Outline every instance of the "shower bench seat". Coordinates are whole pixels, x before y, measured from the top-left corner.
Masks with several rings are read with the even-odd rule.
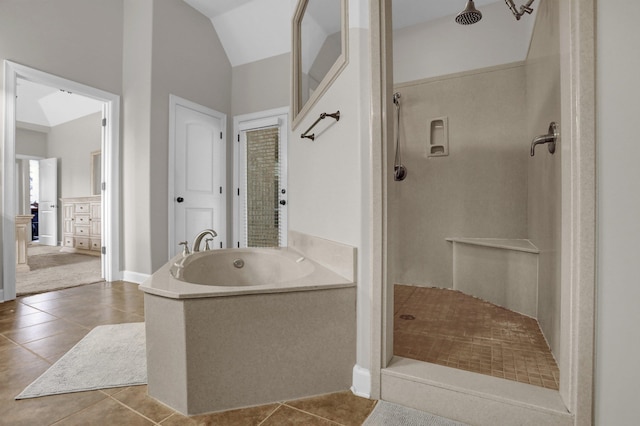
[[[453,244],[453,288],[530,317],[537,318],[538,276],[538,261],[539,249],[528,239],[468,238],[455,237],[445,239]]]

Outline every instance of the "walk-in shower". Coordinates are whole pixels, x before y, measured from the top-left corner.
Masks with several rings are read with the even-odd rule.
[[[561,194],[557,184],[561,154],[549,155],[539,147],[534,158],[530,157],[532,145],[549,144],[557,131],[534,139],[552,122],[561,121],[559,87],[560,75],[557,56],[546,60],[549,49],[557,53],[558,2],[536,2],[535,21],[516,23],[503,2],[468,1],[465,21],[484,19],[491,25],[451,26],[458,10],[454,9],[441,21],[426,21],[407,30],[399,24],[394,33],[393,106],[387,119],[397,130],[388,143],[389,168],[393,163],[396,181],[401,165],[411,170],[411,178],[398,185],[387,185],[387,282],[393,295],[393,355],[421,367],[445,366],[553,390],[559,389],[560,372],[554,357],[560,349],[558,273],[560,225],[547,219],[558,217]],[[445,60],[453,48],[466,62]],[[399,16],[419,13],[420,8],[414,4],[411,10],[398,9]],[[496,51],[510,52],[508,57],[493,55]],[[508,41],[518,47],[507,51]],[[541,179],[550,185],[539,186]],[[531,2],[522,11],[526,14]]]
[[[405,179],[407,175],[407,171],[406,167],[402,164],[400,148],[400,101],[401,95],[399,92],[395,92],[393,96],[393,103],[395,104],[396,112],[396,142],[395,149],[394,172],[394,181],[401,181]]]

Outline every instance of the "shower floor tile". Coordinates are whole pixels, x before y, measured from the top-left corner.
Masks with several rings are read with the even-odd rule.
[[[394,355],[470,371],[557,390],[559,385],[559,369],[536,320],[455,290],[401,285],[394,285]]]

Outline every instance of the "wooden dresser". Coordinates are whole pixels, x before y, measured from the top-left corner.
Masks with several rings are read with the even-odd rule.
[[[61,251],[70,252],[74,252],[99,256],[101,255],[101,196],[88,196],[90,197],[62,198],[62,212],[63,216],[62,225],[62,247]]]

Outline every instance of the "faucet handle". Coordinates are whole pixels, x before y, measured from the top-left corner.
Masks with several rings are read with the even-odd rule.
[[[188,256],[190,253],[188,245],[188,241],[184,241],[179,243],[179,245],[185,246],[183,248],[183,253],[182,251],[183,257],[184,257]]]
[[[213,238],[209,238],[205,239],[205,251],[211,250],[209,243],[211,241],[213,241]]]

